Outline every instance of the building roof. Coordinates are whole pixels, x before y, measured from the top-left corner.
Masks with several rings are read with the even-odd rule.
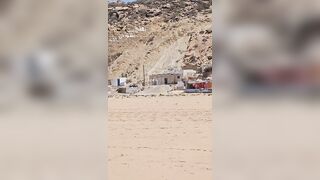
[[[204,80],[198,79],[196,80],[189,80],[188,82],[189,84],[200,83],[208,83],[212,81]]]
[[[182,74],[182,70],[181,69],[173,68],[169,68],[171,69],[163,70],[163,71],[158,73],[152,74],[150,75],[181,75]]]

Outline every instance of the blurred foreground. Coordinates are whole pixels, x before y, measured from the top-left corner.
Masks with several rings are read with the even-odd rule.
[[[269,179],[278,180],[289,179],[293,180],[304,179],[319,179],[320,175],[317,169],[320,165],[319,143],[317,139],[320,135],[318,130],[320,126],[319,122],[320,62],[320,16],[319,12],[320,2],[310,0],[304,1],[289,1],[285,0],[273,1],[263,1],[243,0],[237,1],[227,0],[215,2],[213,13],[215,17],[214,32],[214,67],[213,71],[214,87],[214,145],[214,175],[216,179],[223,180],[231,179],[260,180]]]
[[[105,179],[106,164],[105,147],[106,94],[105,90],[107,37],[106,30],[106,5],[105,1],[53,0],[21,0],[9,1],[0,1],[0,37],[1,41],[0,52],[0,133],[1,140],[0,171],[0,179],[13,180],[76,179]]]
[[[214,30],[215,36],[214,41],[216,46],[214,51],[215,59],[215,85],[219,88],[231,89],[243,95],[254,93],[276,95],[280,93],[289,94],[293,96],[300,95],[309,95],[311,94],[319,96],[320,84],[320,17],[319,13],[320,4],[312,1],[297,1],[291,2],[285,0],[277,1],[258,1],[244,0],[239,3],[230,4],[232,0],[221,2],[217,2],[215,7],[216,25]]]

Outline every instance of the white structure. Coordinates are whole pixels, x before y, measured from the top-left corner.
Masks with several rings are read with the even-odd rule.
[[[197,73],[196,70],[190,69],[184,69],[182,75],[184,80],[185,79],[186,80],[190,78],[191,77],[195,77],[196,73]]]
[[[166,73],[164,74],[154,74],[149,76],[150,84],[153,85],[162,85],[173,84],[177,84],[181,79],[181,74],[177,73]]]
[[[111,81],[111,86],[117,87],[120,86],[126,86],[126,84],[127,78],[123,77],[115,79],[113,79]]]

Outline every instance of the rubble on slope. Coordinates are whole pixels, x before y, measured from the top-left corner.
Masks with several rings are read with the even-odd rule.
[[[212,0],[206,0],[138,0],[137,2],[125,4],[117,3],[110,3],[108,9],[109,17],[108,21],[109,51],[108,59],[109,67],[109,73],[111,70],[111,76],[115,77],[124,74],[129,80],[133,80],[137,83],[142,82],[143,74],[143,69],[142,65],[146,65],[147,70],[152,68],[163,55],[170,46],[182,38],[188,38],[187,49],[177,48],[182,57],[176,61],[177,66],[192,65],[196,66],[200,68],[207,67],[212,65],[212,32],[211,28],[212,16],[211,8]]]

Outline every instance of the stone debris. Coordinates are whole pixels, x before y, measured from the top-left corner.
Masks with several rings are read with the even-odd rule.
[[[134,83],[141,84],[144,78],[143,65],[145,65],[145,71],[148,72],[152,69],[156,69],[161,71],[172,66],[179,68],[186,65],[192,65],[196,66],[200,69],[206,66],[212,66],[212,31],[211,27],[212,17],[211,7],[212,0],[139,0],[135,2],[126,4],[117,2],[109,3],[108,10],[109,15],[108,24],[108,33],[109,47],[108,62],[110,77],[115,78],[123,74]],[[158,61],[169,62],[168,67],[161,66],[161,70],[157,66],[159,65]],[[178,58],[172,62],[164,58]],[[175,47],[173,51],[172,45]]]

